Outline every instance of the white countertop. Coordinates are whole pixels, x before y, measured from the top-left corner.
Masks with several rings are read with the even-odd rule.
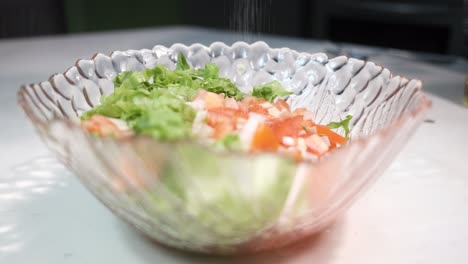
[[[312,263],[412,263],[437,264],[441,263],[462,264],[468,259],[468,108],[463,107],[463,84],[468,65],[463,59],[447,65],[434,65],[400,58],[383,53],[369,58],[399,74],[423,80],[434,106],[427,117],[435,123],[423,123],[388,171],[355,204],[337,223],[318,236],[285,249],[248,257],[222,258],[193,255],[162,247],[148,240],[115,217],[86,190],[75,177],[54,160],[37,136],[16,103],[16,93],[20,84],[46,80],[52,73],[64,71],[79,58],[88,58],[97,52],[108,53],[113,50],[149,48],[157,44],[169,45],[176,42],[188,44],[196,42],[207,44],[216,41],[233,42],[243,38],[238,34],[184,27],[167,28],[0,41],[0,119],[4,125],[0,131],[0,263],[17,264],[98,263],[131,264],[162,263],[277,263],[307,264]],[[284,38],[259,36],[247,38],[249,42],[258,39],[264,40],[273,47],[285,46],[303,51],[322,52],[331,43]]]

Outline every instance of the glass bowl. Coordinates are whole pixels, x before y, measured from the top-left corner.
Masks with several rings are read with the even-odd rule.
[[[263,42],[250,43],[238,42],[231,46],[217,42],[208,47],[198,44],[187,46],[176,44],[171,47],[156,46],[152,49],[116,51],[109,56],[99,53],[89,60],[80,60],[64,73],[54,75],[47,81],[21,87],[18,96],[19,102],[45,143],[79,178],[96,197],[117,215],[148,236],[166,245],[186,250],[216,254],[234,254],[259,251],[280,247],[320,231],[345,210],[365,188],[385,170],[417,127],[431,104],[422,91],[420,81],[392,75],[390,71],[371,62],[348,58],[343,56],[330,59],[324,54],[301,53],[287,48],[273,49]],[[316,122],[326,124],[352,115],[349,143],[323,157],[318,161],[297,163],[283,156],[272,154],[219,153],[193,142],[177,142],[167,143],[141,136],[121,140],[108,137],[95,137],[81,129],[77,121],[80,115],[99,103],[100,97],[113,92],[112,80],[120,71],[138,71],[161,64],[173,69],[180,52],[184,53],[192,67],[201,67],[210,62],[216,63],[220,68],[220,74],[232,80],[246,93],[251,87],[273,80],[279,80],[292,94],[286,99],[292,108],[305,107],[314,113]]]

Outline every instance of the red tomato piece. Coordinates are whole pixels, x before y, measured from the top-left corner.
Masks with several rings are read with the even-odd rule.
[[[216,139],[220,139],[229,134],[234,130],[234,124],[225,122],[219,122],[221,123],[216,123],[213,127],[214,131],[212,137]]]
[[[297,137],[298,133],[302,130],[303,130],[302,124],[303,120],[301,116],[297,116],[293,117],[290,117],[282,119],[268,121],[268,125],[273,131],[278,140],[281,142],[282,138],[286,136],[293,137]]]
[[[239,109],[239,106],[237,101],[233,98],[226,98],[224,101],[224,106],[227,108],[235,109]]]
[[[257,113],[263,115],[268,115],[268,111],[265,107],[264,109],[260,104],[254,104],[256,105],[251,105],[249,108],[249,112]]]
[[[332,146],[335,147],[338,143],[338,145],[342,145],[347,142],[346,138],[336,133],[326,126],[321,125],[317,125],[316,127],[317,129],[317,133],[322,136],[327,136],[329,139]]]
[[[107,136],[112,135],[118,138],[120,138],[124,137],[124,134],[111,120],[104,116],[100,115],[94,115],[89,119],[87,120],[82,122],[81,125],[83,128],[89,132],[95,133],[102,136]]]
[[[306,108],[296,108],[293,113],[297,115],[305,115],[303,114],[308,111],[307,110]]]
[[[309,136],[316,133],[315,123],[313,121],[309,120],[303,120],[302,124],[302,128],[305,132],[305,135]]]
[[[194,101],[198,99],[200,100],[204,100],[208,92],[206,90],[200,89],[197,93],[196,98],[195,96]]]
[[[224,99],[222,95],[219,95],[215,93],[207,92],[207,94],[205,98],[205,107],[206,109],[210,109],[222,107],[224,106]]]
[[[242,99],[242,102],[248,106],[253,105],[258,105],[266,102],[266,100],[262,98],[257,98],[253,96],[247,96]]]
[[[275,151],[279,148],[279,143],[275,135],[271,129],[267,126],[263,124],[260,124],[257,128],[257,129],[252,140],[251,149],[255,151],[256,150]]]
[[[316,134],[315,134],[305,138],[305,141],[308,151],[320,157],[321,156],[325,154],[329,149],[329,147],[327,143],[321,138]]]
[[[278,110],[282,111],[283,109],[289,111],[290,111],[290,107],[288,103],[281,98],[279,98],[275,103],[274,105],[278,108]]]
[[[307,128],[310,128],[316,125],[315,124],[312,120],[303,120],[303,126]]]
[[[247,118],[248,116],[248,114],[242,113],[244,112],[239,109],[227,108],[214,108],[208,110],[208,119],[210,115],[213,115],[215,119],[216,118]],[[236,120],[232,120],[233,122]]]
[[[235,130],[238,120],[243,119],[247,119],[249,115],[241,110],[223,107],[219,107],[217,108],[209,109],[207,115],[207,124],[216,130],[215,131],[212,137],[219,138]]]

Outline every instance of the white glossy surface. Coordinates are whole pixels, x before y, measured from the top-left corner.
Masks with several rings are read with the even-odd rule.
[[[46,79],[52,72],[61,72],[76,59],[89,57],[96,51],[107,52],[114,50],[147,48],[157,44],[186,43],[201,42],[207,44],[217,40],[229,42],[239,39],[238,35],[192,28],[165,28],[167,29],[121,32],[48,38],[0,41],[0,119],[4,123],[0,136],[0,263],[22,264],[27,263],[135,263],[328,263],[465,263],[467,258],[468,230],[468,173],[465,165],[468,155],[468,109],[461,106],[464,74],[468,69],[466,62],[462,61],[441,67],[382,55],[370,59],[408,77],[423,79],[434,103],[428,117],[436,123],[424,123],[385,175],[330,229],[317,237],[280,251],[244,258],[223,259],[183,253],[161,247],[143,237],[115,217],[95,199],[75,178],[52,159],[16,105],[16,92],[20,84]],[[272,47],[287,46],[298,50],[317,52],[331,44],[291,39],[264,37]],[[40,63],[47,57],[47,65]]]

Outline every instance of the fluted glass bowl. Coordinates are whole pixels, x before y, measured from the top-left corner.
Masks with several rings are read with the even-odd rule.
[[[369,62],[343,57],[328,59],[325,54],[300,53],[287,48],[273,49],[263,42],[251,44],[238,42],[230,46],[217,42],[208,47],[198,44],[187,46],[176,44],[171,47],[156,46],[152,49],[116,51],[110,55],[96,54],[91,60],[80,60],[63,74],[56,74],[46,81],[21,87],[18,98],[22,107],[46,144],[79,178],[92,193],[117,215],[145,234],[165,245],[198,252],[226,254],[260,251],[283,246],[319,231],[344,211],[364,188],[385,170],[414,131],[431,104],[421,90],[421,82],[392,75],[389,70]],[[192,67],[202,67],[211,61],[220,67],[221,76],[230,78],[246,93],[253,86],[277,79],[293,94],[286,99],[292,108],[305,107],[314,113],[316,122],[326,124],[352,115],[350,142],[317,161],[297,163],[283,156],[271,154],[218,153],[194,142],[161,142],[148,137],[138,136],[122,140],[106,137],[96,137],[82,130],[76,121],[81,114],[99,103],[100,97],[113,92],[112,80],[120,71],[139,71],[161,64],[174,69],[179,52],[183,52]]]

